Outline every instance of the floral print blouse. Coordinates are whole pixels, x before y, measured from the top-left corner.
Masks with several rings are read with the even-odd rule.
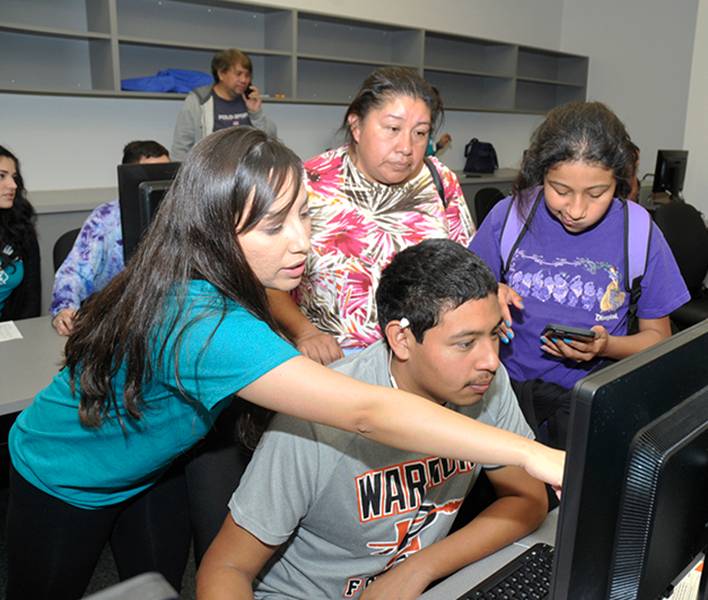
[[[305,315],[319,329],[334,335],[343,348],[364,348],[381,337],[376,314],[375,293],[381,272],[398,251],[429,238],[449,238],[467,247],[474,233],[474,226],[456,175],[436,159],[430,159],[440,175],[447,204],[445,209],[428,169],[424,166],[414,178],[400,185],[387,185],[368,181],[349,158],[347,145],[314,157],[305,163],[305,179],[312,218],[312,248],[307,260],[305,275],[294,295]]]

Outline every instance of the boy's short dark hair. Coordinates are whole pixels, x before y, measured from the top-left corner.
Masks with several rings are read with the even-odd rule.
[[[162,156],[169,156],[168,150],[163,146],[157,142],[152,140],[138,140],[128,143],[123,150],[123,155],[122,164],[134,164],[139,162],[141,158],[158,158]]]
[[[388,322],[407,318],[412,332],[418,342],[422,343],[425,332],[439,323],[442,313],[455,308],[470,300],[482,299],[491,294],[496,295],[498,288],[497,280],[487,265],[475,254],[459,244],[448,239],[431,239],[405,249],[397,254],[383,271],[376,294],[378,322],[383,333]]]

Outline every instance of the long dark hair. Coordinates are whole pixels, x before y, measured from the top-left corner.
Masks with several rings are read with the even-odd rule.
[[[12,207],[5,209],[0,209],[0,269],[6,267],[18,258],[25,258],[30,250],[30,241],[36,238],[35,230],[35,211],[26,196],[26,191],[20,168],[20,163],[16,156],[5,147],[0,146],[0,157],[4,157],[14,162],[16,174],[15,179],[17,187]],[[9,255],[2,252],[5,245],[10,245],[13,249],[13,253]]]
[[[185,291],[190,280],[199,279],[209,281],[222,295],[221,319],[226,314],[226,299],[235,301],[277,331],[277,326],[269,310],[264,288],[248,264],[236,236],[236,223],[240,233],[247,232],[259,222],[288,183],[294,188],[291,203],[296,199],[301,181],[302,167],[300,159],[280,142],[253,128],[241,127],[218,131],[198,143],[188,155],[166,195],[146,236],[124,271],[114,278],[107,287],[90,298],[77,314],[74,331],[66,344],[66,364],[70,371],[72,386],[80,384],[80,417],[83,424],[97,427],[112,411],[120,421],[119,405],[123,406],[130,417],[140,419],[141,385],[152,376],[151,357],[159,350],[158,361],[162,361],[167,339],[173,332],[185,307]],[[113,380],[123,363],[127,367],[123,398],[116,398]],[[184,334],[196,317],[178,332],[174,349],[175,366]],[[176,311],[168,310],[166,303],[168,293],[174,293],[178,300]],[[154,347],[157,326],[165,332],[161,348]],[[189,398],[176,377],[181,393]]]
[[[551,110],[544,121],[532,134],[530,145],[523,158],[520,170],[513,187],[513,194],[525,209],[533,198],[523,192],[535,186],[542,185],[547,172],[557,164],[566,161],[579,161],[603,166],[613,172],[616,182],[615,196],[625,198],[630,190],[630,182],[636,160],[636,148],[620,119],[605,105],[599,102],[572,102]]]

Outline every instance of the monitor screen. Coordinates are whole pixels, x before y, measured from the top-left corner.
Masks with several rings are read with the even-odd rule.
[[[688,156],[688,151],[682,150],[658,150],[652,190],[654,193],[667,192],[675,199],[680,199],[680,193],[683,188]]]
[[[118,183],[124,258],[126,263],[130,259],[151,222],[160,203],[176,174],[181,163],[155,163],[118,165]]]
[[[695,394],[708,390],[708,319],[645,351],[618,362],[579,381],[574,388],[568,450],[556,540],[551,595],[552,600],[582,599],[592,600],[609,598],[616,539],[615,535],[620,514],[629,449],[637,433]]]

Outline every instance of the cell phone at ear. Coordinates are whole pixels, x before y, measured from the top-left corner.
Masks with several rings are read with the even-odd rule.
[[[569,339],[584,342],[589,342],[594,340],[597,334],[594,330],[553,323],[548,323],[544,329],[542,335],[547,338],[552,338]]]
[[[248,99],[253,91],[253,86],[251,85],[249,85],[244,92],[244,96]]]

